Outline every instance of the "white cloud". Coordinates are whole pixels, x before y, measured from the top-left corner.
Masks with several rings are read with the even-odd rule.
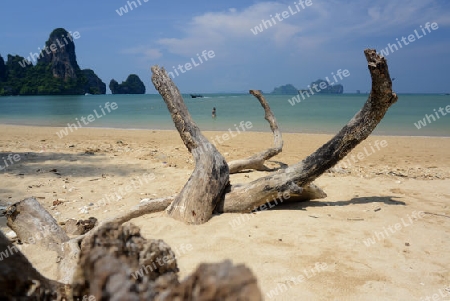
[[[450,19],[437,0],[407,0],[395,1],[383,0],[379,1],[365,0],[361,0],[352,4],[342,4],[335,3],[330,5],[334,15],[340,16],[344,22],[337,21],[329,28],[335,33],[344,36],[350,36],[363,37],[369,35],[385,36],[390,35],[394,36],[405,31],[406,29],[415,28],[427,22],[437,22],[440,24],[450,24]],[[329,5],[328,3],[320,3],[319,5],[324,6]],[[324,20],[329,24],[333,20]]]
[[[207,12],[194,17],[191,22],[182,29],[182,37],[178,38],[171,37],[158,40],[157,44],[171,53],[187,57],[191,57],[203,49],[212,49],[219,53],[233,53],[263,51],[268,48],[285,49],[308,49],[313,50],[322,47],[327,43],[332,44],[347,39],[367,38],[368,35],[381,36],[396,36],[408,29],[415,28],[428,21],[443,24],[449,24],[450,17],[440,9],[435,0],[405,0],[399,1],[383,0],[339,1],[335,0],[321,1],[312,0],[312,5],[289,17],[266,29],[257,35],[253,34],[250,29],[261,24],[261,20],[270,20],[270,16],[285,11],[289,11],[289,6],[295,11],[295,3],[264,2],[258,3],[243,9],[230,8],[229,10],[220,12]]]
[[[238,86],[243,83],[247,86],[259,86],[267,83],[291,81],[302,84],[310,82],[312,77],[327,75],[336,68],[350,68],[364,61],[363,50],[370,45],[385,47],[386,43],[411,32],[427,22],[438,22],[440,27],[450,23],[450,18],[443,7],[441,0],[360,0],[356,1],[346,0],[312,0],[312,5],[307,7],[257,34],[252,33],[251,29],[279,13],[295,8],[294,0],[286,0],[289,2],[262,2],[243,8],[231,8],[223,11],[205,12],[194,17],[176,34],[148,42],[154,52],[149,54],[154,58],[161,58],[163,52],[166,56],[157,63],[161,65],[183,64],[204,50],[213,50],[216,55],[214,59],[193,71],[189,76],[209,76],[215,72],[231,86]],[[218,88],[226,86],[225,82],[216,82]],[[357,52],[361,57],[355,58]],[[179,81],[186,80],[180,77]]]
[[[307,28],[306,21],[304,26],[302,21],[309,16],[305,13],[311,7],[306,7],[305,10],[282,21],[278,21],[275,25],[266,29],[256,37],[250,30],[259,25],[263,20],[270,20],[270,16],[284,11],[288,9],[288,5],[272,2],[263,2],[239,11],[234,8],[224,12],[208,12],[193,18],[191,22],[183,29],[184,37],[180,38],[170,38],[160,39],[157,43],[168,50],[169,52],[185,56],[190,56],[203,49],[222,48],[230,50],[234,48],[233,52],[240,49],[256,49],[262,46],[272,43],[276,47],[283,45],[296,35]]]

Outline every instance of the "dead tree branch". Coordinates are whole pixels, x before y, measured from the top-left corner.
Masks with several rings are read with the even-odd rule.
[[[390,106],[396,102],[398,97],[392,90],[392,83],[385,58],[380,56],[372,49],[365,49],[365,54],[372,80],[372,89],[368,99],[361,110],[329,141],[301,162],[282,170],[270,174],[245,185],[233,186],[225,196],[221,212],[248,212],[274,198],[280,193],[292,192],[310,183],[342,159],[355,147],[369,136],[384,116]]]
[[[177,275],[178,269],[175,255],[168,245],[160,240],[146,240],[140,234],[139,228],[131,224],[121,226],[116,223],[107,223],[102,229],[89,239],[82,251],[80,262],[74,283],[73,298],[80,298],[86,295],[92,295],[98,300],[183,300],[187,301],[194,300],[262,300],[256,279],[250,270],[243,265],[233,266],[229,261],[218,264],[202,264],[194,273],[180,284]]]
[[[333,138],[302,161],[285,169],[276,171],[247,184],[229,185],[229,168],[224,158],[202,134],[188,112],[178,89],[163,69],[152,67],[153,74],[152,81],[166,103],[176,127],[185,145],[194,157],[196,164],[194,171],[186,184],[177,196],[145,202],[129,211],[102,224],[87,234],[70,240],[46,210],[33,197],[17,203],[7,209],[8,224],[22,241],[28,241],[38,233],[43,236],[39,243],[49,249],[56,250],[63,260],[59,267],[66,271],[59,277],[69,283],[75,273],[72,297],[96,296],[96,300],[204,300],[208,298],[226,300],[253,300],[258,301],[262,299],[256,280],[249,270],[242,266],[234,267],[228,262],[215,265],[201,265],[193,275],[180,283],[176,275],[177,267],[175,258],[155,267],[155,259],[159,256],[165,257],[172,252],[162,241],[148,241],[141,237],[138,228],[132,225],[120,226],[125,222],[142,215],[167,209],[169,215],[186,223],[197,224],[209,221],[215,208],[219,212],[248,212],[274,199],[294,201],[325,197],[325,193],[311,182],[344,157],[355,147],[370,135],[392,104],[396,102],[398,97],[392,90],[392,85],[386,60],[373,50],[367,49],[365,53],[372,80],[372,90],[365,105]],[[12,257],[4,259],[0,271],[0,300],[23,300],[29,297],[41,300],[61,299],[70,287],[47,279],[38,273],[21,253],[0,232],[0,252],[7,249]],[[256,92],[251,92],[259,99],[264,108],[275,139],[275,147],[262,153],[262,158],[281,152],[283,142],[274,117],[262,96]],[[151,272],[133,279],[131,273],[149,265],[153,265]]]
[[[224,158],[202,133],[191,117],[185,105],[181,94],[164,69],[155,66],[151,68],[153,73],[152,80],[155,87],[159,92],[165,101],[174,123],[186,147],[192,154],[196,163],[194,171],[181,191],[167,210],[168,215],[174,218],[190,224],[199,224],[207,222],[211,217],[214,209],[222,197],[229,182],[229,168]]]
[[[269,124],[274,136],[274,147],[268,149],[245,159],[235,160],[228,163],[231,174],[247,169],[252,169],[260,171],[266,171],[271,170],[264,165],[265,161],[277,155],[282,151],[283,145],[282,135],[275,117],[271,110],[269,105],[264,97],[260,91],[254,90],[250,90],[249,93],[255,96],[259,101],[265,112],[265,118],[269,123]]]

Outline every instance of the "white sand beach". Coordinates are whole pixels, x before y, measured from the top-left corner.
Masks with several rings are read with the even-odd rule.
[[[237,214],[223,214],[200,226],[189,226],[165,216],[163,212],[148,215],[130,221],[140,227],[144,238],[162,239],[177,251],[181,278],[190,274],[200,262],[216,262],[226,259],[247,265],[257,277],[259,286],[267,300],[419,300],[435,294],[450,296],[446,288],[450,287],[450,138],[370,136],[346,158],[339,172],[327,173],[315,181],[329,195],[324,199],[294,204],[280,204],[270,210],[248,216]],[[92,216],[101,221],[127,210],[146,198],[157,198],[176,194],[184,185],[194,166],[192,158],[175,131],[127,130],[82,128],[61,139],[56,134],[57,128],[0,125],[0,165],[5,168],[0,173],[0,207],[34,196],[60,223],[70,218],[86,219]],[[271,167],[279,166],[275,161],[292,164],[301,160],[330,139],[331,135],[283,134],[285,145],[282,153],[269,162]],[[218,149],[230,160],[246,157],[271,146],[272,133],[245,132],[219,145]],[[54,253],[40,251],[33,246],[23,246],[22,250],[40,272],[50,278],[55,278],[56,257]],[[266,173],[251,171],[230,176],[232,184],[247,182],[262,176]],[[99,202],[105,194],[120,193],[121,199],[106,204]],[[10,231],[4,218],[0,216],[0,229],[5,232]],[[17,155],[6,168],[4,161],[9,154]],[[207,138],[221,133],[206,131]],[[138,184],[145,174],[152,176]],[[53,206],[55,200],[63,201],[61,205]]]

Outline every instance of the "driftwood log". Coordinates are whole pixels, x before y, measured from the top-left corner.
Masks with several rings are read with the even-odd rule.
[[[385,58],[378,55],[375,50],[367,49],[365,54],[372,80],[372,90],[364,106],[333,138],[302,161],[283,170],[278,171],[247,184],[233,187],[225,196],[222,209],[223,212],[238,212],[249,211],[261,205],[278,194],[287,191],[296,194],[306,185],[310,183],[341,160],[353,149],[370,135],[384,116],[391,105],[397,101],[398,97],[392,90],[392,83]]]
[[[249,269],[242,265],[233,266],[230,261],[214,264],[201,264],[191,276],[180,282],[177,274],[178,270],[175,253],[161,240],[147,240],[140,235],[140,229],[132,224],[122,225],[122,221],[133,217],[131,213],[112,222],[105,222],[94,231],[62,243],[57,254],[67,259],[58,262],[58,271],[65,270],[64,276],[70,275],[69,285],[47,279],[36,271],[21,252],[0,232],[1,261],[0,266],[0,300],[137,300],[231,300],[262,300],[262,296],[257,284],[257,280]],[[48,220],[49,213],[32,197],[8,207],[6,214],[9,226],[19,230],[28,219],[31,225],[44,225]],[[163,210],[174,198],[141,205],[136,207],[145,210]],[[23,242],[30,232],[19,231],[16,236]],[[28,215],[25,213],[33,207],[37,213]],[[53,245],[47,245],[48,251],[54,251]],[[53,232],[63,231],[59,228]],[[36,243],[30,239],[29,243]]]
[[[161,241],[147,240],[140,236],[139,230],[135,225],[121,225],[134,218],[150,213],[166,210],[168,215],[190,224],[206,223],[214,212],[250,212],[274,200],[291,202],[326,197],[325,193],[312,182],[344,157],[355,147],[370,135],[392,104],[397,101],[397,95],[393,92],[386,59],[377,55],[376,50],[366,49],[365,53],[372,82],[372,90],[365,105],[332,139],[299,163],[267,174],[263,177],[246,184],[233,184],[228,181],[230,173],[245,169],[265,170],[264,161],[282,151],[283,142],[275,119],[266,101],[259,92],[251,91],[258,99],[263,107],[274,136],[274,147],[245,160],[231,162],[231,169],[223,157],[201,132],[190,116],[178,89],[164,70],[154,65],[152,81],[166,103],[176,127],[185,145],[195,158],[196,166],[191,176],[179,195],[145,202],[120,215],[102,223],[86,234],[70,240],[49,214],[32,198],[8,208],[8,224],[23,242],[40,231],[45,234],[47,247],[51,250],[56,250],[61,258],[60,266],[65,272],[59,276],[60,281],[69,285],[51,281],[41,276],[17,249],[16,259],[3,261],[0,271],[0,297],[5,296],[6,300],[27,300],[25,296],[35,296],[34,300],[51,300],[64,297],[64,288],[69,291],[69,300],[91,296],[99,300],[262,300],[256,281],[250,270],[242,266],[234,266],[228,261],[214,265],[202,265],[186,280],[178,282],[176,259],[170,257],[171,249]],[[14,248],[0,232],[0,251]],[[155,258],[169,258],[155,267]],[[16,273],[23,270],[24,275]],[[142,267],[147,267],[144,274]]]
[[[61,244],[68,241],[69,237],[64,230],[60,228],[57,222],[41,205],[35,198],[29,198],[12,205],[6,209],[7,224],[18,236],[22,242],[43,246],[55,251],[57,251],[61,248]]]
[[[7,208],[5,214],[7,218],[7,224],[17,235],[20,240],[25,243],[38,245],[42,248],[54,251],[57,253],[59,263],[58,268],[58,275],[57,280],[62,283],[67,284],[71,283],[79,252],[79,248],[76,241],[70,241],[68,236],[64,230],[59,226],[57,222],[40,204],[35,198],[29,198],[14,204]]]
[[[132,224],[121,225],[117,223],[107,222],[92,235],[86,236],[79,257],[73,267],[76,270],[69,286],[47,279],[35,270],[20,250],[9,241],[4,234],[0,232],[0,249],[2,253],[0,276],[0,300],[115,300],[119,301],[128,300],[178,300],[182,301],[199,300],[263,300],[257,284],[257,280],[249,269],[242,265],[233,266],[230,261],[214,264],[201,264],[193,274],[180,282],[177,275],[178,269],[175,254],[168,245],[161,240],[147,240],[140,235],[140,229]]]
[[[184,102],[180,92],[170,79],[165,71],[152,66],[153,75],[152,80],[154,85],[163,98],[171,114],[174,123],[185,145],[192,154],[196,163],[194,171],[181,191],[172,203],[167,210],[168,215],[176,219],[192,224],[199,224],[207,222],[211,217],[215,207],[222,197],[229,182],[229,168],[224,158],[202,133],[191,117]]]
[[[206,186],[193,187],[195,194],[203,196],[189,200],[184,200],[180,208],[180,202],[174,202],[169,210],[169,216],[173,210],[173,205],[178,206],[175,210],[182,210],[187,213],[184,217],[180,214],[176,217],[187,223],[194,223],[205,222],[210,213],[211,206],[218,212],[250,212],[270,201],[278,199],[283,196],[290,199],[303,199],[304,188],[347,155],[354,148],[369,136],[384,116],[391,105],[397,101],[398,97],[392,90],[392,83],[385,58],[378,55],[374,49],[367,49],[364,51],[372,81],[372,88],[368,99],[361,110],[328,142],[302,161],[292,166],[279,170],[246,184],[231,185],[224,181],[217,181],[218,174],[226,179],[229,172],[220,160],[221,169],[219,174],[217,161],[212,161],[208,158],[223,158],[214,147],[208,148],[208,154],[198,162],[198,149],[202,147],[200,143],[192,143],[192,141],[198,141],[209,144],[195,125],[186,111],[183,99],[177,88],[165,70],[156,66],[152,67],[152,81],[166,103],[183,141],[186,146],[196,159],[197,164],[207,171],[214,170],[216,175],[209,179],[216,188],[215,194],[211,194],[212,187]],[[194,172],[187,183],[205,183],[204,173]],[[200,219],[193,219],[190,215],[194,213],[203,217]],[[272,128],[277,140],[277,128]],[[227,193],[222,194],[225,188]],[[252,91],[255,96],[259,95]],[[265,107],[267,117],[268,111]],[[184,196],[186,191],[182,190]],[[188,130],[189,135],[185,135]]]
[[[116,223],[107,223],[102,229],[89,239],[89,241],[82,250],[78,271],[75,276],[73,294],[74,299],[88,295],[93,296],[98,300],[115,300],[119,301],[128,300],[187,300],[262,300],[261,293],[257,285],[257,281],[250,270],[241,265],[234,266],[228,261],[217,264],[201,264],[194,273],[180,283],[177,275],[178,269],[175,255],[167,244],[160,240],[146,240],[139,234],[139,228],[131,224],[121,226]]]

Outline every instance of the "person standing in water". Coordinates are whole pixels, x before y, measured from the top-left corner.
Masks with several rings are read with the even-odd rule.
[[[213,107],[212,114],[212,118],[216,118],[216,109],[217,108]]]

